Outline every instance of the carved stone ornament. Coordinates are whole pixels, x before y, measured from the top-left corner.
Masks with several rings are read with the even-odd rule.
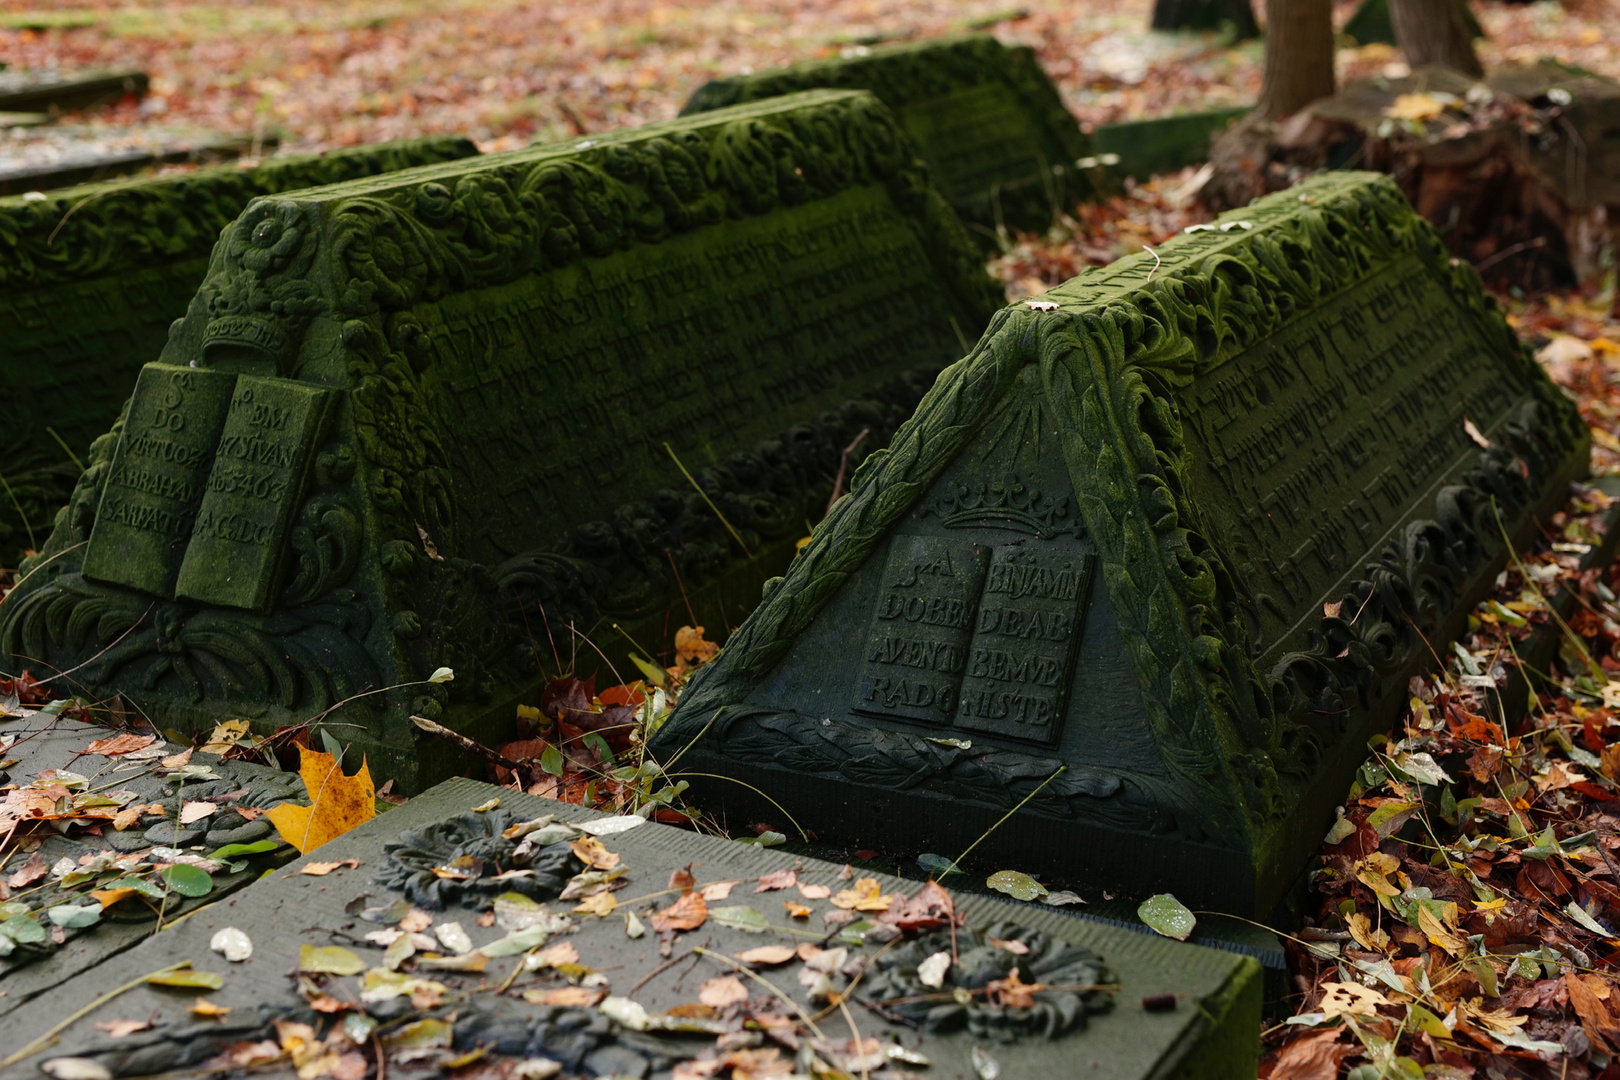
[[[971,35],[848,50],[838,57],[715,80],[699,88],[683,108],[682,116],[815,88],[860,89],[875,93],[892,111],[930,169],[935,182],[960,216],[984,239],[992,239],[1008,226],[1038,230],[1049,228],[1055,212],[1094,195],[1102,174],[1091,156],[1091,144],[1029,47],[1005,45],[990,35]]]
[[[1572,404],[1546,378],[1466,265],[1456,263],[1386,177],[1339,172],[1316,178],[1001,313],[971,355],[945,372],[885,453],[872,457],[783,578],[687,691],[651,747],[656,755],[768,789],[797,820],[822,836],[890,850],[957,851],[1019,805],[997,837],[997,863],[1117,891],[1174,891],[1180,899],[1262,917],[1303,872],[1371,735],[1398,715],[1408,679],[1460,626],[1507,556],[1502,532],[1524,541],[1585,471],[1589,437]],[[734,784],[693,790],[736,820],[776,820]],[[1065,501],[1077,509],[1079,532],[1054,529]]]
[[[45,542],[57,510],[68,501],[88,447],[113,424],[133,388],[142,362],[157,357],[208,272],[209,255],[222,233],[254,198],[473,156],[477,147],[460,136],[438,136],[336,150],[325,154],[272,158],[250,169],[231,165],[180,175],[82,185],[49,192],[44,199],[0,198],[0,323],[9,328],[0,345],[0,392],[16,407],[0,449],[0,473],[6,477],[14,498],[0,501],[0,561],[14,567],[23,550]],[[236,319],[239,335],[287,338],[285,331],[246,313]],[[224,321],[214,331],[222,341],[228,338]]]
[[[202,284],[157,362],[146,365],[121,419],[93,444],[87,467],[29,575],[0,612],[0,646],[17,668],[66,673],[89,694],[124,693],[161,725],[207,727],[221,715],[247,716],[262,730],[321,716],[339,722],[375,771],[408,789],[466,766],[441,744],[422,754],[409,715],[435,718],[494,745],[549,666],[607,619],[638,633],[667,635],[666,612],[686,621],[684,594],[712,628],[757,601],[761,567],[785,566],[807,518],[820,515],[846,447],[857,462],[884,444],[931,381],[995,311],[999,290],[890,114],[871,94],[821,90],[627,131],[256,200],[223,231]],[[453,683],[427,681],[440,666],[454,670]]]
[[[470,812],[401,833],[399,839],[383,846],[388,862],[378,871],[376,882],[404,895],[411,903],[433,912],[457,905],[475,907],[489,902],[502,893],[515,892],[536,900],[554,900],[572,876],[584,867],[564,840],[535,849],[518,838],[507,838],[501,834],[522,820],[507,811]]]

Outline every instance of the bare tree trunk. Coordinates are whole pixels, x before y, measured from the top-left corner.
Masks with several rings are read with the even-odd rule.
[[[1293,114],[1314,101],[1335,93],[1334,48],[1331,0],[1266,0],[1265,53],[1263,84],[1256,112],[1263,119],[1275,120]]]
[[[1458,0],[1388,0],[1397,43],[1412,68],[1429,65],[1443,66],[1475,78],[1483,76],[1483,69],[1473,49],[1466,11]]]

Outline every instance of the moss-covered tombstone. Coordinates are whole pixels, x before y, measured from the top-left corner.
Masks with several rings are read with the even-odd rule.
[[[56,513],[66,502],[91,442],[110,427],[133,388],[141,363],[158,358],[175,319],[183,315],[207,272],[209,254],[220,234],[252,198],[476,155],[477,149],[465,138],[444,136],[365,146],[318,155],[273,159],[253,168],[228,166],[168,177],[84,185],[37,196],[0,198],[0,355],[0,390],[10,419],[0,445],[0,471],[9,486],[9,496],[0,492],[0,562],[14,567],[22,549],[43,543]]]
[[[263,728],[305,720],[365,693],[329,718],[379,772],[410,784],[459,769],[437,742],[420,752],[410,714],[441,720],[492,744],[553,658],[594,654],[575,634],[620,621],[656,648],[726,581],[734,620],[825,504],[843,451],[864,428],[867,449],[881,446],[937,372],[990,318],[999,292],[885,108],[867,93],[818,92],[628,131],[257,200],[221,236],[204,283],[157,363],[145,365],[123,419],[102,438],[42,557],[4,606],[0,642],[16,667],[67,671],[97,695],[120,690],[162,725],[202,726],[244,715]],[[427,682],[441,666],[454,670],[454,682]]]
[[[1056,211],[1091,196],[1096,171],[1076,164],[1090,154],[1089,142],[1029,47],[1006,46],[988,35],[971,35],[855,50],[841,57],[803,62],[790,67],[714,80],[698,89],[683,108],[683,116],[817,87],[869,90],[890,107],[928,165],[934,182],[965,221],[984,237],[993,237],[999,225],[1045,230]]]
[[[1587,462],[1588,436],[1573,406],[1545,377],[1465,264],[1458,265],[1386,177],[1341,172],[1316,178],[1002,313],[971,355],[945,372],[884,454],[875,456],[715,663],[691,684],[652,749],[695,774],[724,774],[757,786],[821,837],[891,851],[957,855],[1014,806],[1023,807],[975,852],[981,865],[1049,874],[1054,882],[1134,893],[1170,891],[1186,903],[1263,917],[1307,868],[1370,737],[1398,715],[1410,676],[1454,635],[1507,556],[1500,525],[1520,540],[1563,501]],[[752,801],[743,785],[717,784],[695,793],[736,821],[780,821],[780,810]]]

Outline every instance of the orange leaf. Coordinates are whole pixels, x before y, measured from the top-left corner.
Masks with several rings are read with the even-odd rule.
[[[611,892],[605,890],[594,894],[583,901],[572,910],[576,913],[596,915],[600,917],[605,917],[611,914],[617,907],[617,901]]]
[[[587,836],[570,842],[570,848],[578,859],[595,870],[610,870],[618,866],[621,861],[621,856],[608,850],[600,840],[593,836]]]
[[[699,893],[687,893],[669,908],[653,914],[651,920],[654,931],[661,933],[671,931],[687,931],[696,929],[703,925],[707,917],[707,903]]]
[[[103,910],[120,901],[136,893],[137,889],[126,887],[106,890],[93,890],[89,895],[99,901]]]
[[[143,749],[157,741],[155,736],[141,736],[126,732],[112,737],[95,740],[79,753],[84,754],[97,754],[107,756],[117,756]]]
[[[365,759],[355,777],[345,776],[332,755],[301,747],[300,773],[313,804],[306,808],[286,802],[270,809],[267,815],[283,839],[305,854],[338,837],[375,816],[375,787]]]
[[[784,899],[783,904],[792,918],[807,918],[812,914],[812,910],[809,906]]]
[[[524,991],[523,996],[526,1001],[536,1004],[555,1006],[592,1007],[607,996],[607,990],[571,986],[553,989],[535,989]]]

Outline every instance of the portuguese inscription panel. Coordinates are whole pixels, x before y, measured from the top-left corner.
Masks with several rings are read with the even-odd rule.
[[[859,712],[946,726],[952,722],[975,612],[975,602],[984,577],[987,551],[979,545],[958,539],[923,536],[896,536],[884,573],[858,677],[855,709]]]
[[[1075,652],[1078,646],[1094,556],[1028,542],[994,548],[985,577],[957,704],[956,727],[1046,743],[1054,742],[1064,711]]]
[[[1464,427],[1469,420],[1487,434],[1523,392],[1517,378],[1430,272],[1410,257],[1364,280],[1198,380],[1188,392],[1183,421],[1195,450],[1195,481],[1201,500],[1254,603],[1262,650],[1276,649],[1319,616],[1320,604],[1346,573],[1358,572],[1410,510],[1428,505],[1436,485],[1479,450]]]
[[[177,582],[176,595],[201,602],[258,610],[271,601],[288,529],[297,510],[310,459],[318,445],[332,392],[289,380],[243,375],[238,379]]]
[[[106,482],[83,564],[84,576],[166,597],[171,596],[204,487],[215,446],[225,423],[235,376],[227,373],[149,363],[142,368]]]

